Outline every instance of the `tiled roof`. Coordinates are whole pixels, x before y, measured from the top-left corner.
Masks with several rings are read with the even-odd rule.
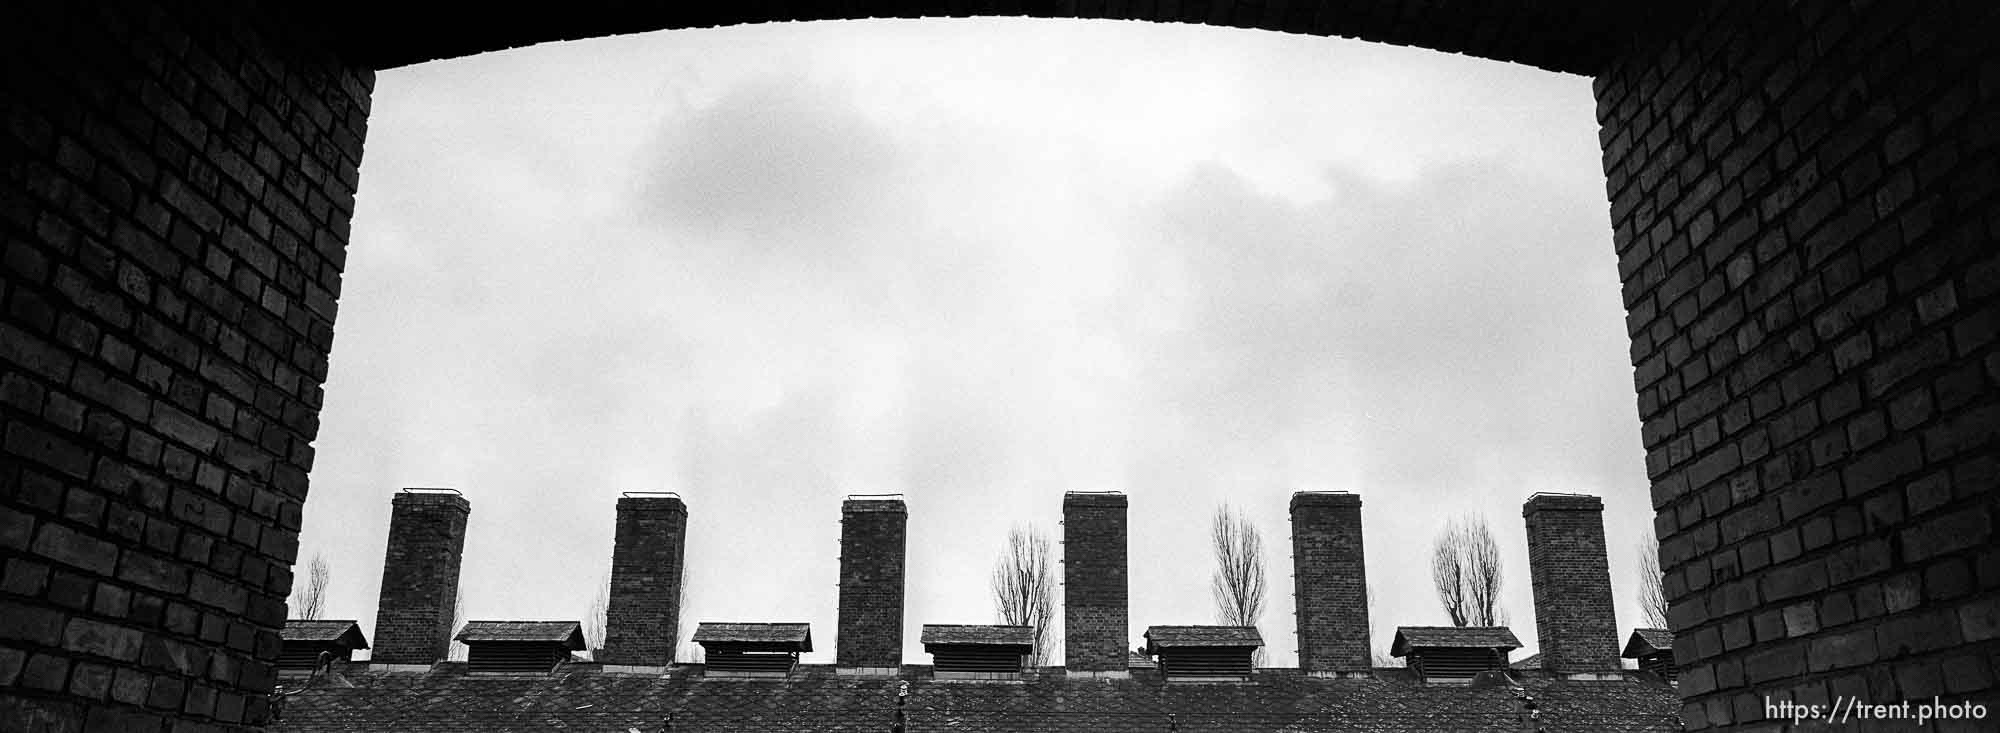
[[[1188,647],[1251,647],[1260,646],[1264,643],[1256,628],[1232,626],[1151,626],[1145,633],[1149,649],[1155,650],[1165,648]]]
[[[1142,670],[1157,669],[1157,664],[1151,657],[1137,650],[1133,650],[1128,657],[1128,669],[1137,670]]]
[[[740,643],[799,644],[798,651],[812,651],[809,623],[747,623],[701,622],[691,639],[697,643]]]
[[[1391,656],[1405,656],[1412,647],[1484,648],[1517,649],[1522,645],[1508,627],[1431,627],[1405,626],[1398,628],[1391,649]]]
[[[1540,669],[1542,666],[1542,655],[1538,653],[1514,662],[1509,665],[1511,669],[1519,669],[1523,670]]]
[[[351,649],[368,649],[369,647],[355,620],[309,620],[293,619],[287,620],[281,632],[281,640],[288,642],[306,642],[338,644]]]
[[[1548,733],[1579,733],[1610,730],[1667,733],[1679,731],[1679,701],[1671,687],[1637,675],[1609,681],[1582,681],[1529,672],[1514,673],[1520,688],[1503,684],[1427,685],[1405,670],[1380,669],[1373,679],[1311,677],[1293,669],[1261,669],[1247,682],[1209,684],[1165,683],[1157,671],[1134,671],[1128,679],[1070,678],[1056,668],[1029,671],[1023,681],[989,683],[934,680],[929,666],[905,666],[898,677],[840,676],[828,665],[802,665],[787,679],[702,678],[698,665],[677,666],[670,675],[607,673],[592,665],[573,665],[553,675],[494,677],[466,675],[462,664],[447,663],[427,672],[343,671],[286,701],[282,719],[267,729],[273,733],[394,730],[445,733],[480,731],[660,731],[671,715],[674,733],[823,733],[888,730],[894,716],[899,685],[908,682],[907,730],[970,733],[1157,733],[1174,727],[1185,733],[1404,733],[1452,731],[1515,733],[1522,729],[1520,693],[1533,696]]]
[[[1634,658],[1661,652],[1672,652],[1674,635],[1671,631],[1662,629],[1635,629],[1629,638],[1621,657]]]
[[[1023,646],[1032,646],[1034,642],[1034,627],[1013,625],[949,625],[927,624],[922,627],[920,640],[924,645],[941,644]]]
[[[469,621],[454,639],[466,643],[501,642],[541,642],[562,643],[572,650],[581,650],[585,649],[580,623],[573,621]]]

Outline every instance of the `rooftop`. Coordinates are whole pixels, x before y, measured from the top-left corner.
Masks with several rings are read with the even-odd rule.
[[[700,665],[678,665],[667,675],[609,673],[591,664],[572,665],[553,675],[494,677],[466,675],[463,663],[442,663],[427,672],[362,671],[354,664],[287,701],[282,719],[269,727],[273,733],[368,730],[482,731],[661,731],[670,718],[675,733],[705,732],[889,730],[900,684],[910,685],[904,710],[910,731],[948,730],[966,733],[1049,733],[1087,729],[1095,733],[1157,733],[1172,724],[1185,733],[1394,733],[1443,730],[1517,733],[1521,728],[1520,692],[1533,696],[1549,733],[1613,730],[1668,733],[1679,730],[1679,700],[1671,687],[1637,676],[1601,681],[1570,680],[1535,672],[1514,673],[1520,684],[1426,685],[1405,669],[1378,669],[1374,678],[1315,678],[1294,669],[1259,669],[1247,683],[1166,685],[1156,670],[1134,670],[1129,679],[1068,677],[1060,668],[1031,669],[1020,683],[988,684],[936,680],[929,666],[905,666],[896,677],[839,676],[830,665],[803,665],[787,679],[703,678]]]
[[[999,646],[1033,646],[1035,629],[1029,626],[1013,625],[955,625],[927,624],[922,627],[920,642],[927,645],[936,644],[988,645]]]
[[[801,644],[800,651],[812,651],[809,623],[761,623],[701,622],[691,638],[696,643],[752,643]]]
[[[1672,652],[1674,636],[1671,631],[1663,629],[1634,629],[1621,655],[1626,658],[1634,658],[1662,652]]]
[[[538,642],[561,643],[573,650],[585,649],[580,623],[573,621],[469,621],[454,639],[468,643],[497,642]]]
[[[1424,647],[1517,649],[1522,646],[1510,629],[1503,626],[1481,627],[1462,627],[1404,626],[1398,628],[1391,649],[1391,656],[1405,656],[1411,648]]]
[[[1231,626],[1182,626],[1150,626],[1145,634],[1150,649],[1197,647],[1254,647],[1263,645],[1263,641],[1256,628]]]
[[[369,649],[368,645],[356,621],[352,620],[308,620],[295,619],[287,620],[281,632],[281,639],[286,642],[326,643],[337,644],[353,649]]]

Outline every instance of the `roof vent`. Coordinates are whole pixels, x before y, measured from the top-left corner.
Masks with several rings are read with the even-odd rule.
[[[1246,680],[1252,673],[1255,652],[1263,643],[1257,628],[1238,626],[1151,626],[1145,634],[1147,645],[1143,651],[1159,657],[1159,667],[1168,680]]]
[[[1480,672],[1508,668],[1507,657],[1511,650],[1520,648],[1521,644],[1508,627],[1398,627],[1391,651],[1392,656],[1407,657],[1409,667],[1428,682],[1469,682]]]
[[[351,661],[352,650],[370,648],[356,621],[350,620],[307,620],[293,619],[287,621],[281,633],[281,649],[277,664],[280,671],[309,670],[316,666],[319,655],[323,652],[330,654],[334,661]]]
[[[921,640],[926,651],[933,655],[935,675],[941,679],[1017,679],[1022,671],[1024,658],[1033,648],[1035,632],[1034,627],[1022,625],[927,625],[922,626]]]
[[[454,638],[468,646],[468,672],[548,672],[561,662],[568,660],[571,652],[585,649],[580,623],[575,621],[470,621]]]
[[[1635,629],[1630,636],[1621,657],[1637,659],[1641,670],[1652,673],[1671,683],[1677,680],[1677,672],[1672,649],[1674,636],[1671,631],[1663,629]]]
[[[727,623],[705,622],[698,625],[692,640],[704,647],[706,675],[715,676],[758,676],[781,677],[788,675],[796,664],[800,653],[813,651],[808,623]]]

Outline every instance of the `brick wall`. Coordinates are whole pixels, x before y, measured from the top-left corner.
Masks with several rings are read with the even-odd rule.
[[[1128,559],[1127,552],[1127,497],[1121,494],[1093,493],[1068,493],[1063,500],[1064,656],[1067,670],[1087,672],[1122,672],[1128,669],[1130,644]]]
[[[1616,670],[1619,666],[1620,642],[1611,591],[1600,498],[1591,495],[1537,494],[1523,505],[1540,654],[1545,669],[1561,672],[1591,672]]]
[[[842,667],[889,668],[901,665],[903,635],[907,510],[902,499],[849,499],[843,502],[836,663]]]
[[[678,497],[621,497],[618,502],[603,652],[597,660],[608,664],[659,666],[672,663],[678,636],[687,518],[687,507]]]
[[[262,4],[174,4],[169,11],[124,3],[10,3],[0,35],[0,167],[0,226],[5,262],[0,274],[0,555],[0,717],[11,730],[154,730],[176,717],[184,730],[226,729],[264,719],[296,547],[373,74],[338,64],[314,38],[284,29],[311,26],[300,19],[269,18]]]
[[[1696,729],[1764,720],[1764,696],[1818,705],[1844,695],[1876,703],[1974,695],[1992,700],[2000,655],[2000,552],[1994,539],[1999,423],[2000,223],[1994,141],[2000,133],[2000,24],[1990,3],[1755,3],[1716,3],[1687,29],[1644,41],[1596,80],[1599,117],[1644,438],[1688,725]]]
[[[394,497],[370,659],[372,663],[428,665],[446,658],[454,628],[462,555],[470,508],[469,502],[457,493],[403,492]]]
[[[1313,672],[1364,671],[1373,667],[1360,496],[1352,494],[1298,492],[1291,497],[1290,505],[1295,594],[1300,667]]]

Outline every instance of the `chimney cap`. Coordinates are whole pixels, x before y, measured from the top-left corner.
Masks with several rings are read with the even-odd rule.
[[[463,493],[457,489],[446,487],[405,487],[400,489],[400,493],[414,495],[445,494],[458,495],[462,497]]]
[[[843,501],[843,513],[902,513],[907,511],[902,493],[891,494],[848,494]]]
[[[1549,510],[1564,511],[1602,511],[1603,507],[1602,499],[1595,495],[1573,493],[1539,492],[1533,495],[1523,504],[1523,517],[1527,516],[1537,511]]]
[[[1065,493],[1063,502],[1065,506],[1076,505],[1092,505],[1124,507],[1128,502],[1126,494],[1121,491],[1069,491]]]
[[[1290,506],[1296,508],[1303,505],[1326,506],[1360,506],[1362,502],[1359,494],[1343,491],[1296,491],[1291,495]]]
[[[625,491],[620,493],[622,498],[668,498],[681,499],[682,497],[677,492],[665,491]]]

